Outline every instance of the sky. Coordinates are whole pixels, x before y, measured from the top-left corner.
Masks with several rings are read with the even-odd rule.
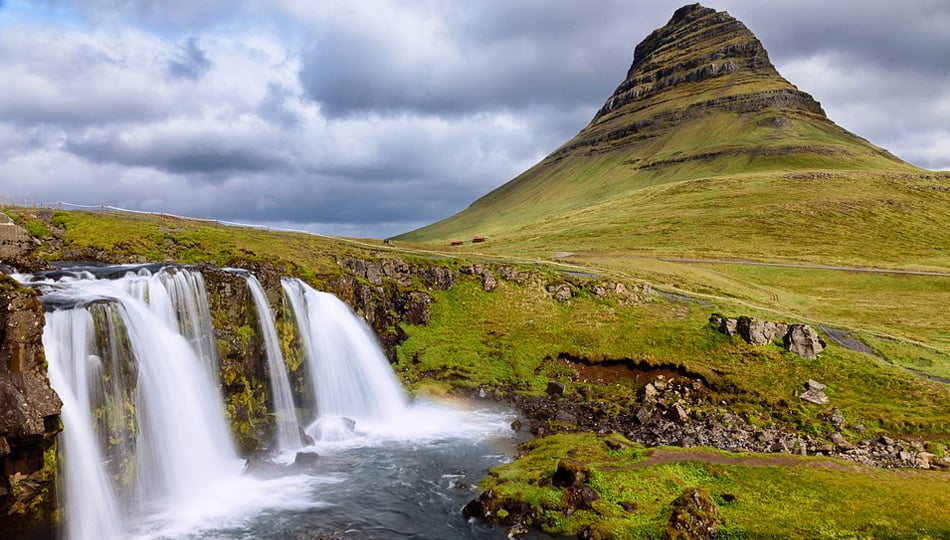
[[[60,201],[202,217],[339,235],[384,238],[448,217],[537,162],[584,127],[625,76],[636,45],[654,29],[663,26],[685,1],[595,0],[412,0],[311,1],[197,0],[0,0],[0,201],[32,204]],[[782,76],[820,101],[831,120],[920,167],[950,170],[950,3],[946,0],[722,0],[703,4],[732,14],[757,34]]]

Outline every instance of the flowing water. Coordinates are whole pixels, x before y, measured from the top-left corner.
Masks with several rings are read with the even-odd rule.
[[[254,301],[258,316],[259,326],[263,336],[268,364],[268,373],[277,431],[276,448],[280,451],[295,451],[303,445],[291,387],[284,362],[274,321],[264,290],[254,275],[248,274],[246,279]]]
[[[268,353],[275,414],[286,421],[278,455],[247,461],[238,457],[229,436],[215,372],[217,362],[202,275],[186,269],[126,267],[20,277],[43,291],[42,300],[49,310],[44,336],[51,383],[63,400],[62,466],[65,537],[69,539],[147,538],[497,538],[501,531],[462,519],[459,508],[475,495],[471,485],[513,452],[515,439],[508,425],[515,416],[507,409],[408,403],[368,327],[337,299],[290,278],[282,282],[286,302],[290,304],[303,347],[315,414],[305,429],[316,443],[302,449],[291,396],[277,396],[289,388],[269,308],[256,279],[248,278]]]

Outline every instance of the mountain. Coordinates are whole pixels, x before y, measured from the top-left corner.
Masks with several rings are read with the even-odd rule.
[[[948,224],[945,215],[947,176],[918,169],[831,122],[817,101],[782,77],[769,60],[766,49],[748,28],[729,14],[694,4],[677,10],[669,22],[638,44],[627,76],[584,129],[529,170],[481,198],[459,214],[396,238],[415,242],[443,242],[488,236],[484,249],[535,252],[633,250],[665,253],[782,258],[789,252],[801,259],[824,259],[828,245],[819,249],[787,237],[791,229],[804,235],[859,236],[845,243],[848,255],[860,261],[878,260],[873,244],[886,245],[891,233],[905,234],[929,257],[933,243],[950,248],[936,224]]]

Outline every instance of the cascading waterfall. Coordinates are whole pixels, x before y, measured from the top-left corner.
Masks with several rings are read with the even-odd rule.
[[[254,275],[248,274],[246,279],[254,301],[258,316],[259,325],[264,339],[269,372],[269,379],[277,431],[276,441],[278,450],[282,451],[297,450],[302,446],[299,423],[297,419],[293,396],[282,354],[276,328],[270,311],[270,307],[263,289]]]
[[[239,474],[243,466],[232,445],[224,417],[220,396],[207,368],[208,361],[195,351],[200,349],[182,335],[173,297],[178,296],[180,305],[199,306],[204,298],[183,299],[181,294],[199,294],[198,288],[176,289],[176,280],[142,271],[114,281],[66,278],[55,284],[48,284],[44,301],[75,306],[48,314],[44,337],[53,388],[64,398],[63,414],[65,446],[67,532],[70,538],[114,538],[123,528],[123,522],[115,517],[121,511],[150,511],[199,503],[207,487]],[[96,424],[105,420],[114,425],[134,426],[134,484],[130,494],[135,502],[124,509],[113,502],[130,478],[120,478],[113,459],[129,458],[109,447],[113,438],[110,427]],[[125,333],[126,357],[122,358],[116,328],[95,332],[94,311],[106,306],[104,319],[119,321]],[[103,353],[116,365],[123,363],[135,374],[132,388],[123,388],[116,366],[110,377],[103,377]],[[99,390],[106,378],[110,379],[110,391]],[[95,436],[104,430],[110,434],[105,438]],[[85,507],[103,504],[104,510]],[[116,411],[126,412],[121,418],[115,418]],[[89,489],[95,489],[96,497],[90,497]],[[165,286],[172,283],[172,295]],[[203,322],[190,326],[200,328]]]
[[[62,467],[63,473],[61,481],[68,503],[68,515],[65,524],[65,537],[74,540],[93,540],[115,538],[123,533],[119,504],[106,469],[98,465],[104,461],[103,451],[93,430],[92,410],[94,396],[90,395],[90,382],[101,379],[100,357],[94,354],[95,330],[91,313],[83,308],[48,313],[43,338],[44,348],[49,360],[48,373],[51,384],[56,390],[62,401],[62,420],[65,428],[60,440],[62,454],[69,457],[71,465]]]
[[[203,277],[186,269],[161,270],[156,267],[113,267],[94,271],[102,280],[86,270],[22,278],[43,292],[41,299],[49,311],[43,337],[51,383],[62,399],[61,461],[64,511],[63,536],[69,540],[128,538],[275,538],[307,536],[318,526],[379,533],[381,525],[414,536],[442,526],[444,519],[455,520],[455,537],[466,537],[469,525],[457,515],[461,492],[448,486],[441,459],[417,458],[419,449],[440,452],[427,441],[456,438],[451,444],[475,453],[453,459],[485,459],[487,450],[466,446],[489,433],[508,433],[508,418],[467,425],[458,412],[419,403],[410,408],[370,328],[342,302],[295,279],[281,280],[285,303],[293,313],[309,388],[295,402],[315,412],[307,429],[321,455],[352,451],[343,469],[323,473],[337,461],[321,461],[321,470],[286,463],[284,451],[270,464],[238,459],[228,432],[215,371],[217,362]],[[277,419],[279,450],[294,450],[303,443],[274,321],[260,283],[252,275],[246,278],[255,303],[268,356],[272,402]],[[362,495],[367,490],[403,490],[411,484],[403,476],[391,477],[386,473],[395,467],[409,475],[420,466],[438,477],[414,480],[419,498],[392,497],[385,502]],[[432,488],[437,487],[443,510],[431,512]],[[414,441],[422,446],[389,445],[389,441]]]
[[[360,422],[378,424],[398,419],[405,414],[407,403],[400,387],[370,328],[341,301],[332,294],[317,291],[298,279],[286,278],[281,281],[284,293],[291,306],[304,348],[307,369],[315,397],[316,418],[305,431],[316,440],[338,439],[346,435],[346,427],[332,419],[347,418]]]

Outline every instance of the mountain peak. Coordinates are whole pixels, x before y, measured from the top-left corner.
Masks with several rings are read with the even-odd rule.
[[[620,109],[647,109],[654,105],[663,105],[673,98],[687,106],[703,104],[708,95],[762,97],[750,106],[759,109],[774,105],[796,106],[811,113],[824,116],[821,106],[809,95],[800,91],[781,77],[770,61],[763,45],[745,25],[727,13],[693,4],[679,9],[665,26],[654,31],[636,46],[633,62],[625,78],[593,119],[592,126]],[[763,91],[773,91],[771,97]]]
[[[566,228],[565,216],[594,216],[582,225],[609,218],[615,231],[628,217],[622,212],[607,218],[601,211],[620,200],[631,201],[666,184],[759,174],[771,175],[853,170],[913,170],[910,166],[830,121],[817,101],[778,74],[760,40],[741,22],[725,12],[694,4],[678,9],[666,25],[653,31],[635,47],[633,62],[623,80],[585,128],[529,170],[481,198],[459,214],[405,236],[418,239],[445,238],[449,234],[504,235],[519,227],[529,230],[541,223]]]

